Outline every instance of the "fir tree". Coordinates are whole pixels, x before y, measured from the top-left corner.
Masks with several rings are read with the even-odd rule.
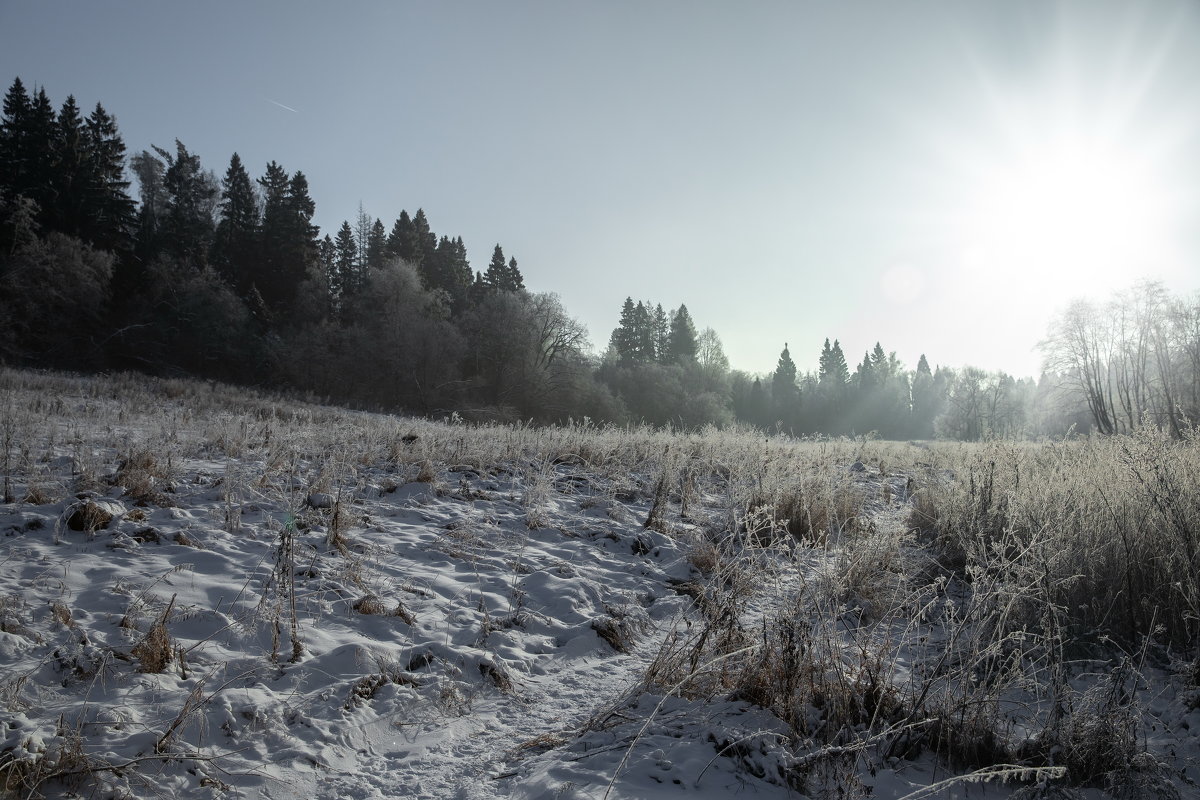
[[[431,260],[438,246],[438,238],[432,231],[424,210],[420,207],[412,218],[412,238],[415,251],[413,263],[420,271]]]
[[[336,236],[334,243],[335,251],[335,281],[331,281],[331,285],[336,284],[339,290],[337,296],[341,298],[356,295],[362,287],[364,278],[359,269],[358,249],[355,235],[348,221],[344,221]]]
[[[870,353],[864,353],[864,359],[857,368],[854,377],[854,382],[861,393],[868,393],[874,388],[876,380],[874,367]]]
[[[134,155],[130,160],[130,166],[138,180],[140,202],[136,221],[135,250],[139,262],[146,263],[159,255],[162,223],[167,204],[166,192],[163,186],[163,177],[166,165],[149,151],[143,151]]]
[[[507,291],[511,290],[507,272],[507,266],[501,245],[497,243],[486,271],[483,275],[483,282],[490,291]]]
[[[213,214],[218,191],[214,175],[203,170],[198,155],[189,153],[182,141],[176,140],[175,154],[159,147],[153,147],[166,166],[161,180],[166,198],[166,208],[162,218],[162,233],[164,250],[182,262],[200,270],[205,265],[214,230]]]
[[[365,212],[362,202],[360,201],[354,224],[354,231],[358,262],[357,266],[360,273],[365,277],[369,268],[369,254],[372,225],[372,218]]]
[[[509,259],[507,274],[508,274],[508,282],[511,290],[516,291],[525,289],[525,285],[515,257]]]
[[[39,225],[53,229],[55,218],[53,199],[55,144],[58,132],[54,111],[44,89],[39,89],[35,95],[29,96],[18,77],[5,96],[3,104],[3,118],[0,122],[0,191],[6,198],[25,197],[37,204]]]
[[[775,398],[789,397],[795,393],[798,387],[796,382],[797,374],[797,368],[790,354],[788,345],[785,341],[785,346],[781,352],[775,370],[772,374],[772,393]]]
[[[416,213],[420,221],[411,219],[407,211],[402,211],[393,226],[387,241],[387,251],[389,255],[417,267],[419,272],[426,252],[425,241],[422,237],[430,232],[422,210]]]
[[[387,238],[384,226],[380,219],[376,219],[373,223],[367,239],[366,265],[369,273],[383,268],[387,257]]]
[[[125,145],[119,133],[115,119],[98,103],[86,122],[87,144],[87,160],[83,190],[86,198],[85,211],[80,222],[80,236],[97,248],[117,253],[125,253],[130,249],[136,214],[134,203],[128,192],[130,184],[125,177]]]
[[[288,295],[283,281],[286,273],[286,255],[289,249],[288,197],[290,180],[287,171],[274,160],[267,164],[263,177],[256,179],[262,191],[262,218],[260,234],[261,257],[253,275],[253,283],[268,308],[277,308]]]
[[[87,196],[84,190],[87,183],[88,151],[87,131],[73,96],[68,96],[57,117],[52,145],[52,170],[49,196],[53,204],[46,211],[45,219],[48,227],[76,237],[80,236],[87,211]]]
[[[259,208],[252,182],[238,154],[234,152],[222,182],[219,218],[214,243],[212,261],[219,274],[243,296],[248,292],[253,282],[253,269],[258,256],[257,249],[259,230]]]
[[[635,341],[634,360],[639,363],[651,363],[657,359],[657,348],[652,313],[648,302],[638,302],[634,310],[634,321]]]
[[[653,321],[655,342],[655,350],[659,360],[665,364],[669,359],[670,319],[660,302],[655,308]]]
[[[469,292],[469,299],[471,304],[477,305],[485,300],[490,292],[489,286],[487,284],[482,273],[477,270]]]
[[[895,362],[895,353],[890,360],[878,341],[871,353],[871,365],[880,382],[884,381],[893,374],[892,368]]]
[[[698,346],[696,329],[685,304],[681,304],[671,317],[666,359],[667,363],[689,363],[695,361]]]
[[[0,120],[0,196],[11,198],[22,194],[27,188],[24,174],[30,148],[28,137],[28,124],[32,109],[31,100],[21,80],[17,77],[6,93],[3,102],[3,116]]]
[[[638,315],[637,308],[631,298],[627,297],[623,304],[617,328],[613,331],[610,341],[610,345],[619,359],[624,362],[633,362],[638,360],[640,349],[640,335],[638,329]]]
[[[321,240],[318,246],[318,255],[322,271],[324,273],[331,300],[331,308],[337,309],[342,290],[337,264],[337,252],[336,245],[327,233]]]
[[[309,194],[307,178],[299,170],[291,176],[273,160],[268,164],[266,173],[259,180],[264,196],[261,239],[262,249],[261,267],[256,276],[256,286],[269,309],[290,311],[297,298],[300,285],[308,278],[310,265],[318,260],[318,228],[310,222],[315,212],[315,204]]]

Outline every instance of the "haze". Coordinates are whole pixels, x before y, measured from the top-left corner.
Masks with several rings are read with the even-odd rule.
[[[839,338],[852,360],[879,340],[910,367],[926,352],[931,362],[1038,374],[1037,345],[1053,312],[1077,294],[1100,297],[1147,276],[1183,293],[1200,286],[1200,208],[1194,186],[1200,167],[1195,81],[1200,72],[1200,6],[1190,2],[1108,3],[1090,1],[1054,4],[872,3],[379,3],[7,3],[0,7],[0,74],[46,88],[56,102],[72,92],[85,110],[99,101],[116,116],[131,153],[180,139],[219,175],[235,150],[255,175],[271,160],[308,175],[323,235],[364,209],[389,225],[402,209],[424,208],[435,230],[463,237],[474,269],[483,269],[497,241],[518,261],[530,289],[560,293],[565,307],[587,325],[596,349],[605,347],[625,297],[688,307],[698,326],[717,329],[734,368],[769,372],[786,340],[801,371],[815,368],[823,338]]]

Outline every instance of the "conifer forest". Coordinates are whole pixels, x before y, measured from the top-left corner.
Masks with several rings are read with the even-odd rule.
[[[538,27],[563,4],[476,4],[475,28],[510,50],[458,65],[447,31],[458,34],[460,5],[362,4],[392,47],[415,47],[420,81],[388,50],[392,122],[319,137],[307,114],[242,85],[238,112],[219,77],[194,119],[216,119],[221,152],[264,109],[274,126],[220,164],[203,163],[188,140],[126,142],[113,109],[13,77],[0,113],[0,799],[197,797],[207,800],[659,800],[960,800],[1181,800],[1200,793],[1200,300],[1170,268],[1195,255],[1195,230],[1147,246],[1198,201],[1122,174],[1120,150],[1035,135],[995,164],[931,136],[938,157],[967,164],[940,189],[927,168],[872,154],[900,125],[857,139],[865,87],[887,77],[874,60],[853,76],[844,48],[869,33],[856,3],[719,6],[675,16],[665,3],[636,4],[658,32],[617,15],[613,30],[646,46],[620,52],[573,15],[608,13],[619,4],[573,4],[558,26],[601,55],[559,75],[542,60],[574,57]],[[473,89],[476,103],[524,103],[431,158],[420,194],[445,190],[459,221],[427,199],[317,213],[320,191],[360,190],[345,149],[398,184],[424,153],[384,154],[354,138],[369,128],[399,149],[456,132],[470,114],[407,130],[443,87]],[[945,12],[911,4],[866,51],[902,44],[888,69],[912,70]],[[1036,319],[1037,375],[944,362],[937,349],[1016,358],[1030,346]],[[746,103],[737,75],[802,86],[803,108],[778,108],[773,89]],[[953,4],[1010,63],[1010,41],[989,29],[992,7]],[[317,165],[266,160],[302,129],[306,135]],[[639,266],[602,275],[571,261],[616,253]],[[772,240],[758,263],[724,263],[751,236]],[[784,9],[796,15],[773,53],[757,42]],[[619,297],[603,330],[589,330],[555,288],[590,317]],[[756,154],[752,145],[801,131],[802,147]],[[489,163],[545,172],[513,189]],[[1148,138],[1156,153],[1200,136],[1200,115],[1192,133]],[[712,123],[703,147],[685,152],[679,132]],[[713,57],[705,45],[741,35],[744,49]],[[814,179],[803,202],[783,209],[799,177]],[[315,71],[342,82],[342,49]],[[614,135],[610,160],[573,171]],[[660,192],[648,206],[612,202],[636,191]],[[895,198],[917,185],[931,193],[913,208]],[[312,65],[252,52],[248,64]],[[473,82],[508,56],[520,68]],[[683,24],[709,25],[693,42],[675,34]],[[811,342],[777,336],[783,327],[818,333]],[[713,225],[741,197],[757,204]],[[536,117],[517,132],[500,129],[523,113]],[[1149,266],[1123,265],[1134,244]],[[392,185],[365,197],[409,197]],[[443,188],[443,170],[472,176]],[[686,68],[658,51],[689,53]]]
[[[778,366],[770,374],[747,374],[728,362],[718,332],[691,317],[684,296],[636,300],[633,285],[610,334],[586,331],[549,287],[526,286],[517,258],[495,242],[485,264],[471,260],[462,237],[434,231],[423,209],[402,210],[388,223],[359,206],[336,231],[320,231],[312,222],[316,206],[303,170],[278,164],[246,165],[235,151],[219,176],[180,140],[129,152],[113,115],[99,103],[86,114],[69,94],[58,106],[42,87],[32,91],[18,76],[5,93],[0,137],[0,363],[87,372],[133,370],[160,376],[189,376],[278,389],[356,407],[480,421],[605,422],[697,427],[742,424],[795,436],[875,435],[882,438],[979,440],[995,436],[1039,437],[1130,430],[1147,417],[1173,431],[1200,412],[1200,300],[1172,296],[1158,283],[1136,284],[1104,306],[1080,300],[1061,313],[1043,341],[1044,372],[1037,376],[1017,376],[960,365],[938,365],[932,351],[908,366],[885,348],[886,330],[869,353],[844,353],[835,331],[822,343],[762,342],[765,351],[779,349]],[[800,351],[820,355],[817,372],[799,372],[793,355]]]

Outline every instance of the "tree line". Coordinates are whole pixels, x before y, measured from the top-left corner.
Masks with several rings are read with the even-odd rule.
[[[401,211],[390,225],[360,208],[330,235],[313,224],[316,206],[304,173],[270,160],[256,176],[234,152],[220,178],[180,141],[127,154],[114,117],[98,103],[86,118],[70,95],[56,111],[43,87],[31,93],[18,77],[5,94],[0,122],[0,363],[86,370],[133,369],[156,374],[196,376],[296,390],[347,405],[481,419],[591,420],[683,426],[747,424],[778,433],[972,439],[998,435],[1061,435],[1071,430],[1113,432],[1150,421],[1178,432],[1197,414],[1200,389],[1198,306],[1151,287],[1114,302],[1120,313],[1077,304],[1057,322],[1046,343],[1050,371],[1038,381],[972,369],[931,368],[924,354],[911,370],[878,343],[858,361],[848,361],[839,341],[824,340],[816,372],[800,374],[785,343],[774,372],[756,376],[731,368],[716,330],[698,327],[686,307],[626,298],[606,349],[594,355],[586,329],[569,314],[555,294],[528,290],[517,261],[497,242],[485,269],[473,269],[462,237],[435,233],[423,209]]]

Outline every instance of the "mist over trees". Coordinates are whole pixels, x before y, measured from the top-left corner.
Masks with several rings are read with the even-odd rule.
[[[1117,433],[1150,423],[1178,436],[1200,415],[1200,298],[1172,297],[1160,284],[1140,284],[1102,304],[1078,300],[1055,320],[1043,345],[1047,371],[1037,381],[966,367],[932,366],[924,354],[911,368],[879,342],[861,355],[845,353],[839,339],[802,344],[806,364],[815,355],[817,371],[801,372],[791,343],[782,343],[774,371],[757,376],[731,368],[718,332],[697,322],[680,298],[625,300],[603,353],[594,355],[588,332],[553,293],[529,290],[516,258],[494,242],[485,266],[474,269],[462,237],[435,232],[423,209],[401,210],[391,222],[359,206],[335,231],[322,233],[313,222],[316,206],[304,173],[278,164],[246,165],[236,152],[217,174],[180,140],[127,153],[114,117],[98,104],[85,116],[70,95],[56,111],[44,89],[29,90],[18,77],[5,94],[0,122],[0,364],[89,370],[130,369],[287,388],[349,405],[480,420],[605,421],[680,426],[750,424],[772,434],[975,440],[996,436],[1061,436],[1075,432]]]

